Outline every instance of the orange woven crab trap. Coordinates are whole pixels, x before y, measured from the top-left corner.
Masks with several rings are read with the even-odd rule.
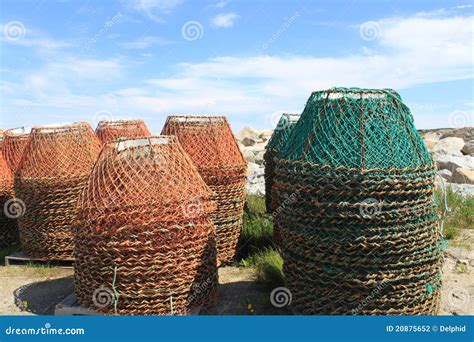
[[[223,116],[169,116],[162,131],[163,134],[176,136],[185,150],[194,162],[201,176],[214,193],[213,199],[217,203],[217,208],[212,217],[216,226],[217,237],[218,265],[228,262],[234,258],[241,231],[245,193],[247,164],[238,146],[227,119]]]
[[[153,136],[110,142],[104,146],[79,200],[79,212],[75,234],[75,293],[82,306],[108,314],[133,315],[190,314],[197,308],[212,302],[217,288],[217,273],[215,237],[215,228],[210,215],[215,208],[210,191],[175,137],[163,136]]]
[[[150,136],[150,133],[144,121],[142,120],[117,120],[113,121],[100,121],[96,129],[96,134],[103,144],[115,140],[119,138],[132,138],[139,137]]]
[[[3,155],[10,169],[14,173],[16,172],[19,163],[30,137],[30,130],[23,127],[19,127],[21,128],[17,128],[6,130],[3,135],[2,150]]]
[[[100,150],[100,143],[88,123],[76,123],[71,125],[48,127],[37,127],[32,129],[30,141],[25,150],[15,178],[15,191],[16,197],[25,203],[25,212],[19,219],[19,225],[21,244],[25,253],[34,258],[50,260],[73,259],[73,238],[72,225],[77,213],[77,201],[81,190],[91,170]]]
[[[2,154],[0,154],[0,206],[1,204],[0,213],[0,248],[10,247],[19,241],[18,233],[17,218],[23,213],[23,207],[21,206],[21,202],[17,202],[14,198],[13,187],[13,176]]]

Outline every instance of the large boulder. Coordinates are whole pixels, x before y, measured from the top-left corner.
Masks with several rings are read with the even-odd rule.
[[[245,138],[249,138],[257,141],[259,138],[259,133],[255,130],[249,127],[245,127],[236,135],[236,139],[240,141],[241,141]]]
[[[436,160],[438,168],[441,170],[446,169],[452,172],[454,172],[457,168],[461,168],[465,167],[470,169],[474,169],[474,158],[470,156],[457,156],[444,154],[440,154],[434,153],[434,159]]]
[[[464,127],[462,128],[445,129],[439,130],[441,133],[441,139],[449,137],[457,137],[462,139],[465,141],[474,140],[474,127]]]
[[[260,166],[254,163],[249,163],[248,166],[247,188],[247,192],[252,195],[265,195],[265,189],[264,170],[263,166]]]
[[[247,146],[251,146],[255,145],[258,141],[259,140],[249,137],[245,137],[241,140],[241,144],[247,147]]]
[[[474,184],[474,170],[466,167],[460,167],[455,169],[453,173],[451,178],[451,182],[455,183],[466,184]]]
[[[273,133],[273,130],[271,129],[264,129],[260,131],[259,137],[261,140],[261,141],[265,142],[269,140]]]
[[[450,181],[452,176],[452,172],[451,171],[446,169],[441,169],[443,170],[439,170],[439,173],[442,178],[449,182]]]
[[[434,153],[453,155],[457,156],[461,156],[462,155],[461,151],[463,148],[465,144],[464,140],[460,138],[456,137],[447,137],[449,138],[445,138],[441,139],[436,143],[432,149]]]
[[[255,156],[255,163],[259,165],[262,165],[264,160],[263,161],[264,157],[264,151],[262,151],[258,152]]]
[[[429,132],[422,134],[425,144],[429,151],[432,151],[433,149],[439,141],[440,139],[441,133],[433,132]]]
[[[447,185],[455,192],[461,195],[462,196],[474,196],[474,185],[470,184],[464,184],[448,183]]]
[[[243,149],[242,152],[242,153],[244,157],[247,161],[249,163],[255,163],[255,154],[251,151],[247,149]]]
[[[469,140],[471,141],[466,142],[463,148],[462,147],[462,152],[466,155],[470,155],[474,154],[474,140]]]

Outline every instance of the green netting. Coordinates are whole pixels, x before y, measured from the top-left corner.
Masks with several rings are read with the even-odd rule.
[[[275,243],[283,255],[285,281],[293,296],[292,306],[295,312],[307,314],[433,314],[438,310],[441,284],[440,275],[443,259],[439,217],[434,200],[435,167],[423,141],[415,129],[409,109],[403,104],[399,95],[393,90],[375,90],[335,88],[311,94],[301,117],[294,127],[282,150],[275,156],[272,195]]]
[[[399,95],[394,90],[386,89],[333,88],[329,90],[314,92],[309,99],[298,123],[294,127],[285,147],[281,153],[280,158],[295,161],[303,161],[315,164],[335,166],[341,166],[360,169],[415,168],[433,164],[432,159],[414,125],[412,116],[408,107],[404,105]]]
[[[280,118],[266,146],[266,150],[264,155],[265,175],[264,173],[265,183],[265,193],[266,209],[268,213],[272,213],[271,206],[272,208],[271,197],[271,188],[273,184],[274,168],[274,162],[273,160],[276,154],[284,147],[289,136],[292,130],[299,118],[301,114],[294,114],[284,113]]]

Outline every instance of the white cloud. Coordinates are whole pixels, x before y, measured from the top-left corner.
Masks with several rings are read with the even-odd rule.
[[[12,22],[0,24],[0,41],[3,43],[35,48],[46,50],[54,50],[73,46],[73,44],[61,40],[57,40],[47,36],[38,30],[33,30],[28,26],[21,22],[17,21],[18,22]],[[13,31],[7,33],[10,23],[19,23],[14,28],[10,27]],[[13,39],[9,37],[9,33],[13,34]]]
[[[370,45],[358,54],[338,57],[316,57],[304,55],[282,56],[259,55],[243,57],[223,56],[209,59],[199,63],[180,63],[173,68],[176,72],[164,77],[153,77],[138,84],[127,84],[128,88],[113,89],[113,80],[121,77],[127,64],[115,59],[102,61],[83,59],[67,59],[61,62],[49,62],[45,68],[27,76],[20,88],[19,94],[31,94],[34,105],[29,105],[29,112],[34,113],[37,106],[54,109],[59,108],[67,114],[67,109],[74,115],[106,109],[118,116],[125,116],[134,113],[149,118],[151,127],[157,129],[168,113],[227,114],[238,127],[249,120],[260,120],[261,127],[268,127],[272,124],[268,114],[285,108],[290,112],[302,110],[307,99],[312,91],[335,86],[349,86],[402,89],[424,84],[473,78],[472,25],[473,16],[458,16],[446,18],[418,16],[407,18],[380,19],[381,35],[377,40],[367,42],[360,38],[361,44]],[[86,86],[92,81],[99,84],[108,82],[106,91],[89,95],[75,90],[74,85]],[[416,123],[421,127],[448,125],[447,119],[433,119],[427,114],[414,117],[425,121]],[[6,112],[14,109],[13,100],[22,100],[22,96],[10,97],[12,101],[1,110]],[[11,94],[12,84],[4,83]],[[442,118],[442,114],[434,113]]]
[[[225,7],[230,1],[228,0],[221,0],[217,2],[214,6],[215,7],[221,9]]]
[[[126,1],[122,1],[125,3],[127,7],[138,12],[152,20],[158,22],[163,22],[163,17],[170,14],[173,10],[183,2],[183,0],[130,0]]]
[[[173,44],[175,43],[171,41],[169,41],[160,37],[150,36],[145,36],[147,37],[142,37],[133,41],[119,43],[119,45],[127,49],[145,49],[150,47],[154,45],[161,46]]]
[[[212,18],[211,22],[212,26],[216,27],[217,28],[229,28],[233,26],[235,22],[235,20],[239,18],[239,17],[240,16],[235,13],[231,12],[232,13],[223,13],[219,14]]]

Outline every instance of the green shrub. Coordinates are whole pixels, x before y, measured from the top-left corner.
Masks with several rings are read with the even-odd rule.
[[[447,205],[450,210],[446,214],[446,220],[444,228],[444,234],[447,239],[452,239],[458,236],[461,229],[474,229],[474,196],[470,196],[464,197],[448,188],[446,190],[446,195]],[[441,190],[437,190],[436,195],[438,203],[438,208],[441,213],[444,209],[444,199]]]
[[[270,216],[266,214],[265,207],[265,202],[263,196],[248,196],[244,211],[243,224],[237,258],[240,260],[244,259],[267,248],[272,246],[272,242],[273,228],[271,218]]]
[[[274,286],[278,286],[283,285],[284,280],[283,275],[283,260],[279,253],[275,250],[271,248],[268,248],[264,250],[259,252],[244,260],[242,263],[254,268],[256,272],[258,281]]]

